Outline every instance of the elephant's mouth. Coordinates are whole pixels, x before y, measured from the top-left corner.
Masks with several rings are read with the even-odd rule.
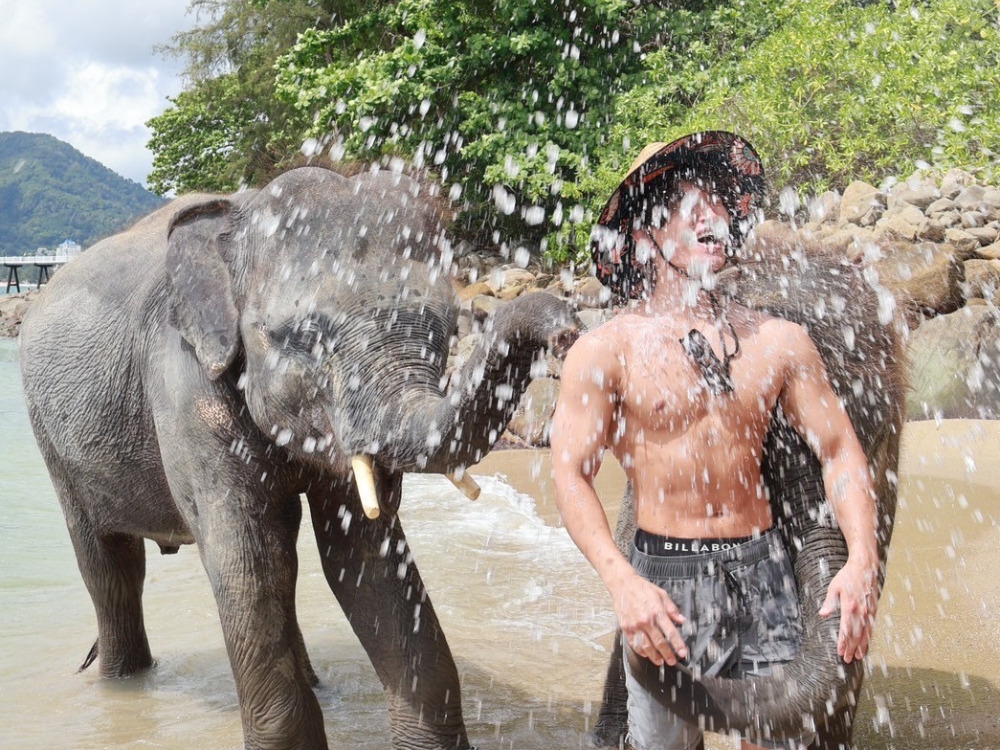
[[[364,453],[352,457],[351,461],[354,477],[365,516],[370,519],[375,519],[379,517],[381,509],[376,488],[372,458]],[[463,470],[459,472],[452,472],[444,475],[471,500],[476,500],[481,492],[481,488],[467,471]]]
[[[383,510],[379,500],[375,477],[374,464],[378,459],[379,443],[375,441],[364,446],[369,450],[347,450],[351,455],[351,469],[365,516],[370,519],[377,519]],[[444,473],[446,477],[471,500],[476,500],[481,492],[481,488],[464,468],[460,468],[456,471]],[[332,431],[334,425],[339,423],[329,406],[325,405],[323,409]],[[349,445],[342,441],[343,446]]]

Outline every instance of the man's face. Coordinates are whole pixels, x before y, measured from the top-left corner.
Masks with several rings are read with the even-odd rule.
[[[688,181],[680,181],[680,196],[671,202],[661,221],[654,220],[648,230],[662,251],[664,259],[694,277],[702,276],[706,272],[718,272],[726,264],[726,250],[730,242],[730,222],[728,212],[718,196]]]

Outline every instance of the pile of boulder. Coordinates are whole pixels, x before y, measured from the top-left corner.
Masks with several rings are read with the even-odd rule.
[[[818,196],[808,207],[807,220],[798,230],[834,247],[865,268],[866,277],[892,291],[906,324],[911,388],[907,404],[909,419],[973,418],[1000,419],[1000,317],[997,307],[1000,284],[1000,190],[967,171],[952,170],[936,177],[920,170],[908,179],[879,188],[863,182],[853,182],[842,195],[831,192]]]

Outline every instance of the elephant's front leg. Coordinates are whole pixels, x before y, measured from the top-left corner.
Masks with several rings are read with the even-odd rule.
[[[383,513],[376,521],[365,518],[353,483],[342,483],[325,492],[309,491],[309,504],[325,576],[368,655],[386,691],[389,706],[394,747],[458,750],[469,747],[462,712],[458,673],[448,645],[395,513]],[[402,476],[381,475],[378,492],[384,507],[397,507]]]
[[[200,504],[198,549],[212,584],[237,689],[246,749],[267,749],[326,750],[327,745],[321,708],[311,686],[315,678],[306,658],[294,607],[297,566],[295,543],[301,507],[298,496],[238,498],[232,491],[227,498],[207,508]]]

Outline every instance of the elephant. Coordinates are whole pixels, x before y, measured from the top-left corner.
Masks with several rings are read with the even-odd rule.
[[[145,538],[168,554],[195,543],[216,600],[237,690],[246,748],[327,748],[322,713],[313,688],[317,683],[296,617],[296,543],[305,497],[327,581],[385,687],[394,748],[468,748],[457,668],[397,517],[404,471],[450,473],[459,478],[496,443],[545,352],[565,353],[580,328],[566,301],[542,291],[511,301],[484,323],[483,341],[460,370],[446,375],[447,356],[458,313],[451,246],[446,231],[447,208],[424,179],[397,171],[375,170],[352,177],[309,166],[288,170],[260,188],[231,195],[183,195],[118,235],[101,241],[59,272],[40,294],[20,332],[22,380],[32,426],[65,516],[79,568],[96,610],[99,636],[87,663],[98,657],[101,677],[127,677],[153,665],[142,614]]]
[[[739,731],[745,738],[778,740],[816,732],[814,747],[842,750],[850,749],[854,715],[863,678],[863,661],[844,663],[836,653],[839,616],[823,619],[817,613],[833,576],[847,560],[847,547],[826,501],[819,462],[801,437],[787,424],[779,410],[774,416],[764,449],[763,473],[776,525],[785,540],[795,571],[803,633],[797,657],[769,676],[732,679],[713,677],[693,678],[690,672],[667,666],[659,667],[629,651],[630,664],[644,686],[675,713],[714,732]],[[834,389],[845,406],[867,456],[876,495],[878,544],[880,565],[876,591],[881,591],[895,514],[900,437],[905,419],[907,364],[902,345],[902,330],[893,299],[856,265],[840,258],[819,242],[773,226],[767,222],[744,250],[748,258],[734,270],[722,272],[721,291],[748,306],[804,325],[821,353]],[[620,747],[627,723],[627,696],[624,679],[622,638],[619,630],[607,670],[601,706],[594,734],[600,746]],[[627,486],[615,531],[616,544],[624,552],[635,534],[634,499]]]

